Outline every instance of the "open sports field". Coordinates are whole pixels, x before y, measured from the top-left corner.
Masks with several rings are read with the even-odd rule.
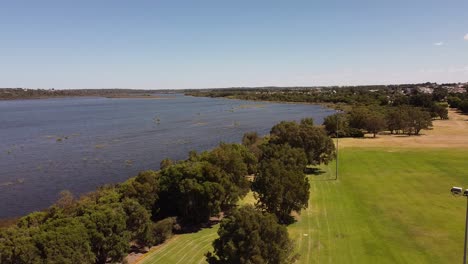
[[[296,242],[301,256],[300,263],[451,263],[461,261],[463,254],[464,223],[466,199],[458,197],[453,197],[450,193],[450,188],[454,185],[468,187],[468,150],[435,149],[390,151],[383,149],[360,149],[346,148],[341,152],[339,181],[325,180],[334,175],[334,167],[325,167],[326,173],[319,176],[310,176],[311,184],[311,196],[309,208],[302,212],[300,221],[290,226],[289,230]]]
[[[467,138],[458,134],[450,136],[454,128],[459,129],[466,127],[465,117],[451,113],[452,121],[435,121],[435,129],[423,136],[410,138],[391,136],[381,136],[376,140],[381,146],[369,145],[375,139],[361,139],[362,144],[356,144],[357,139],[344,139],[340,141],[339,176],[337,181],[331,180],[335,175],[335,163],[322,167],[323,173],[319,175],[310,175],[311,193],[308,209],[301,212],[297,222],[289,227],[291,237],[296,241],[297,251],[301,255],[299,263],[446,263],[461,262],[463,255],[463,242],[466,200],[460,197],[454,197],[449,193],[452,186],[468,187],[468,147],[462,143]],[[216,237],[216,228],[203,230],[199,233],[178,236],[167,243],[155,249],[138,263],[200,263],[203,259],[203,254],[210,249],[210,241]],[[437,141],[444,138],[449,139],[447,145]],[[407,140],[406,144],[400,144],[398,139]],[[429,137],[436,141],[431,146]]]

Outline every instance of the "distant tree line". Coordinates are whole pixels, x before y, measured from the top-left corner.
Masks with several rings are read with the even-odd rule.
[[[148,96],[154,93],[174,93],[176,90],[155,90],[121,89],[52,89],[37,89],[15,88],[0,88],[0,100],[27,99],[41,98],[60,97],[68,97],[91,96],[99,97],[130,96]]]
[[[338,108],[344,108],[347,113],[340,113],[326,117],[323,124],[329,135],[343,137],[363,137],[366,132],[375,136],[382,131],[388,131],[397,134],[418,135],[422,129],[431,128],[433,119],[448,119],[448,105],[458,108],[461,112],[468,112],[468,102],[467,93],[449,94],[447,89],[430,83],[424,85],[435,86],[430,94],[421,92],[417,84],[413,85],[342,87],[331,87],[315,89],[303,89],[299,88],[293,89],[223,89],[199,91],[191,91],[189,95],[200,96],[221,97],[253,100],[322,103],[332,103]]]
[[[314,126],[312,119],[305,119],[300,122],[281,122],[273,127],[269,136],[261,137],[254,133],[245,133],[241,144],[221,144],[212,150],[199,153],[192,151],[186,160],[176,161],[166,159],[161,162],[159,171],[143,171],[121,184],[103,186],[95,191],[77,198],[67,191],[62,192],[57,202],[46,210],[32,213],[19,219],[14,226],[0,229],[0,263],[10,264],[45,263],[113,263],[121,261],[131,248],[141,249],[162,243],[175,232],[193,231],[210,223],[210,218],[224,211],[227,216],[222,220],[218,238],[214,243],[214,251],[207,254],[207,260],[212,263],[287,263],[293,260],[293,245],[283,224],[293,223],[291,213],[307,207],[310,187],[304,171],[308,164],[327,163],[335,157],[334,146],[324,129]],[[252,189],[258,200],[256,206],[237,208],[237,202]],[[245,228],[248,233],[241,231],[239,227]]]
[[[376,107],[360,106],[354,107],[346,113],[339,113],[326,117],[323,124],[328,134],[337,137],[363,137],[365,132],[373,134],[374,138],[380,131],[388,131],[392,134],[397,134],[418,135],[422,129],[429,129],[432,125],[432,118],[430,113],[421,108],[414,107],[406,106],[389,107],[385,108],[381,107]]]
[[[465,114],[468,114],[468,93],[453,93],[448,96],[447,101],[450,107],[458,109],[460,111]]]

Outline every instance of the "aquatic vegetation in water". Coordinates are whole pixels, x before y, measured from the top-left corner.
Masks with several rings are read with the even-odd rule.
[[[107,146],[104,144],[96,144],[95,147],[97,149],[102,149],[103,148]]]
[[[160,118],[159,115],[156,115],[153,119],[154,123],[158,124],[159,126],[160,122]]]
[[[202,126],[208,124],[207,122],[195,122],[194,125],[197,126]]]
[[[55,139],[56,142],[62,142],[63,140],[67,140],[80,135],[79,133],[74,133],[70,135],[49,135],[41,136],[49,139]]]
[[[19,178],[14,181],[2,182],[0,182],[0,187],[10,186],[19,184],[23,184],[25,180],[23,178]]]
[[[238,121],[233,121],[231,125],[228,125],[225,127],[229,128],[236,127],[240,126],[240,122]]]
[[[239,109],[243,109],[258,108],[264,108],[267,106],[264,104],[243,104],[236,107]]]

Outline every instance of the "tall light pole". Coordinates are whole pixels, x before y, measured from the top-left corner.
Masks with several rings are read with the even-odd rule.
[[[333,180],[337,180],[338,178],[338,160],[339,142],[339,119],[341,111],[337,111],[339,112],[336,115],[336,130],[335,134],[336,138],[336,160],[335,175],[335,179]]]
[[[336,140],[336,161],[335,176],[335,180],[339,179],[338,178],[338,160],[339,142],[338,127],[339,123],[338,120],[339,116],[337,114],[336,119],[336,134],[335,132]]]
[[[467,204],[465,222],[465,228],[464,247],[464,251],[463,264],[466,264],[467,256],[467,250],[468,230],[468,189],[464,189],[466,190],[462,192],[462,188],[460,187],[452,187],[451,189],[451,193],[455,196],[459,196],[463,195],[463,196],[467,197]]]

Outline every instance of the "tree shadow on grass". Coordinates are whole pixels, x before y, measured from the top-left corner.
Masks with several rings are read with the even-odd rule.
[[[325,178],[323,174],[325,174],[325,171],[320,168],[312,167],[307,167],[304,171],[305,174],[309,176],[311,176],[310,179],[312,181],[332,181],[336,180],[334,176],[335,175],[330,175],[330,178]]]
[[[318,176],[325,173],[326,172],[322,170],[322,169],[314,167],[306,167],[304,171],[305,174]]]

